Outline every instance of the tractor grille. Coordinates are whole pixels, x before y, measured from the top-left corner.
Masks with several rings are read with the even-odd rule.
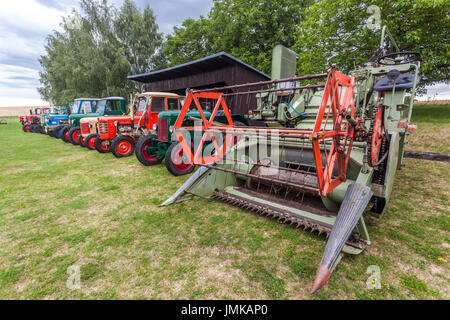
[[[81,127],[81,132],[82,134],[86,134],[90,133],[90,127],[89,123],[83,123],[79,126]]]
[[[100,134],[108,134],[108,127],[107,122],[99,122],[99,126]]]
[[[161,142],[168,142],[168,119],[164,119],[164,118],[162,119],[158,119],[158,140]]]

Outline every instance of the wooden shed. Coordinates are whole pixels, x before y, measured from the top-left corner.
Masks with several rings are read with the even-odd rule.
[[[159,91],[176,93],[181,95],[185,95],[187,90],[192,89],[201,89],[221,87],[253,82],[265,81],[270,80],[270,76],[263,73],[255,68],[224,52],[220,52],[203,58],[179,65],[168,68],[147,73],[129,76],[128,79],[145,83],[145,91]],[[232,113],[245,114],[250,110],[256,107],[254,99],[246,103],[236,103],[230,106]]]

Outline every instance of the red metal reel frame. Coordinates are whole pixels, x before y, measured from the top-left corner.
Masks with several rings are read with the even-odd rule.
[[[221,130],[223,127],[228,128],[232,128],[234,125],[231,114],[223,96],[223,93],[217,92],[196,92],[191,89],[174,126],[174,131],[173,131],[181,145],[186,156],[191,164],[205,164],[219,161],[224,158],[228,146],[232,139],[233,135],[227,132],[222,146],[219,146],[213,133],[215,129]],[[186,127],[182,127],[182,124],[188,111],[192,103],[194,103],[201,116],[202,126]],[[200,131],[204,133],[194,154],[190,145],[179,130],[181,128],[191,131]],[[209,121],[206,119],[199,100],[200,99],[208,99],[217,100]],[[202,157],[203,147],[209,135],[217,153],[217,155]],[[222,108],[228,123],[223,126],[213,126],[214,120],[221,106]]]
[[[311,137],[312,141],[319,187],[319,195],[325,196],[340,184],[346,181],[346,172],[353,142],[355,135],[355,128],[348,122],[346,122],[346,127],[343,131],[343,121],[348,114],[354,119],[355,114],[354,109],[354,97],[353,95],[355,82],[355,78],[346,75],[338,71],[333,67],[329,73],[322,101]],[[330,112],[332,112],[333,130],[327,131],[326,126]],[[323,143],[323,148],[326,158],[326,165],[323,169],[320,143],[321,139]],[[328,153],[325,146],[325,139],[332,139],[332,144]],[[333,179],[333,173],[336,163],[338,167],[338,176]],[[323,121],[329,99],[331,100],[326,117],[324,124]],[[340,93],[342,86],[346,89],[342,100]]]
[[[328,73],[326,87],[313,130],[306,130],[290,128],[268,128],[234,127],[230,112],[221,92],[198,92],[191,89],[174,126],[174,133],[183,148],[185,154],[191,164],[205,164],[219,161],[224,158],[228,144],[231,142],[233,136],[229,130],[234,133],[257,132],[284,134],[303,135],[307,136],[312,142],[320,195],[325,196],[340,184],[346,180],[346,173],[353,141],[356,136],[356,128],[348,122],[343,123],[346,116],[350,115],[354,119],[354,91],[355,79],[344,74],[332,67]],[[201,116],[202,126],[182,127],[182,123],[192,103],[194,103]],[[204,132],[200,144],[194,153],[190,145],[185,139],[179,129]],[[208,122],[199,103],[199,98],[213,99],[218,100]],[[209,134],[218,154],[210,157],[201,157],[202,148]],[[229,124],[220,126],[212,124],[221,105]],[[226,131],[226,137],[223,145],[219,148],[212,131]],[[332,114],[333,130],[325,130],[330,114]],[[325,140],[333,140],[328,152],[325,144]],[[322,164],[322,150],[325,154],[326,162],[325,168]],[[337,162],[338,176],[333,178],[333,172]],[[343,97],[340,96],[341,88],[346,88]],[[320,142],[324,143],[321,150]]]

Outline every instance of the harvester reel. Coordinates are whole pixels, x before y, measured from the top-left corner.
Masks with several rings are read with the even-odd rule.
[[[386,137],[383,131],[383,112],[384,108],[382,104],[380,103],[374,107],[368,136],[368,153],[367,151],[368,157],[369,165],[373,167],[377,166],[379,161],[381,148],[383,141]]]

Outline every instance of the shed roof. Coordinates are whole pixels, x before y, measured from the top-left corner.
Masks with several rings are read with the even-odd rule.
[[[160,70],[158,70],[147,73],[128,76],[128,79],[140,82],[149,82],[170,79],[189,75],[222,68],[234,64],[239,64],[248,69],[268,79],[271,77],[225,52],[221,52],[202,58],[186,63]]]
[[[159,97],[164,97],[179,98],[180,96],[174,93],[164,92],[145,92],[135,95],[138,97],[144,97],[148,96]]]

